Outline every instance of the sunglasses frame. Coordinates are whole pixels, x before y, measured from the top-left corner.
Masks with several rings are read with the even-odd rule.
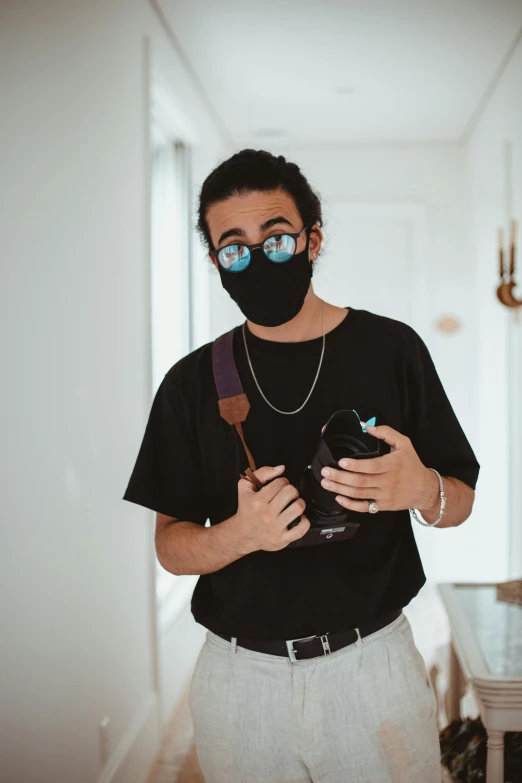
[[[291,232],[279,232],[266,237],[262,242],[250,245],[240,242],[234,242],[214,250],[209,251],[211,255],[215,258],[221,269],[232,274],[236,275],[246,270],[250,266],[250,262],[253,249],[262,248],[265,256],[271,263],[278,264],[286,263],[294,256],[296,251],[298,238],[311,227],[305,225],[299,232],[289,233]],[[263,248],[264,242],[275,236],[289,236],[294,239],[295,243],[294,251],[291,257],[284,262],[272,261],[266,254]],[[249,250],[250,256],[248,264],[239,272],[235,272],[221,264],[218,257],[219,253],[227,247],[232,246],[233,245],[241,245]]]

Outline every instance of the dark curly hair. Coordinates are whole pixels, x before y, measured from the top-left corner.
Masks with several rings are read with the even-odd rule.
[[[208,175],[203,184],[199,195],[198,220],[196,228],[207,247],[214,250],[206,218],[207,211],[212,204],[236,195],[245,195],[254,191],[269,191],[282,188],[292,197],[305,225],[323,225],[322,209],[320,200],[297,165],[286,160],[283,155],[275,156],[266,150],[243,149],[221,163]]]

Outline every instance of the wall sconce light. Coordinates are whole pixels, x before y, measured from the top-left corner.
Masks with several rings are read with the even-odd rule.
[[[515,220],[511,220],[509,272],[509,276],[506,278],[506,271],[504,261],[504,251],[503,228],[499,227],[499,263],[500,283],[496,290],[496,294],[499,301],[505,306],[509,308],[514,308],[516,318],[518,321],[519,309],[522,305],[522,299],[517,300],[513,294],[513,290],[517,285],[515,278],[515,270],[516,262],[515,258],[516,244],[516,230],[517,224]]]

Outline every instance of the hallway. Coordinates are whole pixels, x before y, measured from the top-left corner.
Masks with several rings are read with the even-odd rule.
[[[427,667],[436,666],[441,700],[448,684],[448,616],[435,590],[442,583],[499,583],[522,575],[522,343],[520,243],[522,224],[522,0],[325,0],[320,5],[289,0],[4,0],[0,4],[0,241],[4,379],[2,386],[3,505],[2,595],[0,783],[194,783],[199,777],[186,695],[207,628],[199,619],[230,617],[255,629],[315,625],[344,606],[374,619],[397,589],[402,599],[421,582],[416,552],[428,581],[405,607]],[[309,468],[325,417],[338,408],[355,414],[360,405],[385,407],[398,428],[411,432],[409,463],[396,461],[384,498],[402,498],[371,519],[380,535],[367,535],[368,559],[353,554],[293,558],[290,571],[269,566],[271,538],[254,514],[239,514],[238,475],[251,465],[237,430],[220,416],[210,343],[234,327],[250,407],[243,435],[266,468],[291,459],[296,477]],[[313,210],[287,189],[262,189],[264,172],[246,187],[201,204],[201,188],[218,166],[242,150],[263,151],[310,185]],[[434,469],[443,472],[452,514],[452,473],[474,473],[447,433],[460,427],[481,466],[472,513],[462,524],[430,530],[406,515],[414,500],[433,509]],[[342,351],[328,352],[331,331],[320,331],[320,311],[302,309],[323,300],[337,318],[341,307],[389,328],[377,340],[366,327],[354,340],[346,330]],[[214,522],[256,520],[256,526],[231,528],[225,546],[214,546]],[[254,220],[267,193],[291,210]],[[235,283],[262,315],[250,319],[233,296]],[[124,498],[143,443],[142,471],[130,502]],[[265,271],[250,288],[239,282],[262,263]],[[477,705],[469,692],[462,698],[462,713],[477,715]],[[442,398],[419,337],[426,348],[450,405]],[[179,549],[159,529],[187,536]],[[302,262],[294,287],[287,272],[296,258]],[[300,569],[303,592],[297,597],[292,575]],[[382,520],[404,521],[400,536]],[[247,319],[249,344],[239,341]],[[224,551],[242,555],[227,563]],[[243,541],[256,543],[245,555]]]

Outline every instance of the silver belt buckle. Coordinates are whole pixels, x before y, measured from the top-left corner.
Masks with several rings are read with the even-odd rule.
[[[295,656],[295,652],[296,652],[293,648],[293,643],[296,641],[306,641],[320,638],[323,648],[323,655],[329,654],[331,652],[328,639],[326,634],[319,636],[315,635],[288,640],[284,641],[287,647],[289,658],[292,663],[300,661]]]

